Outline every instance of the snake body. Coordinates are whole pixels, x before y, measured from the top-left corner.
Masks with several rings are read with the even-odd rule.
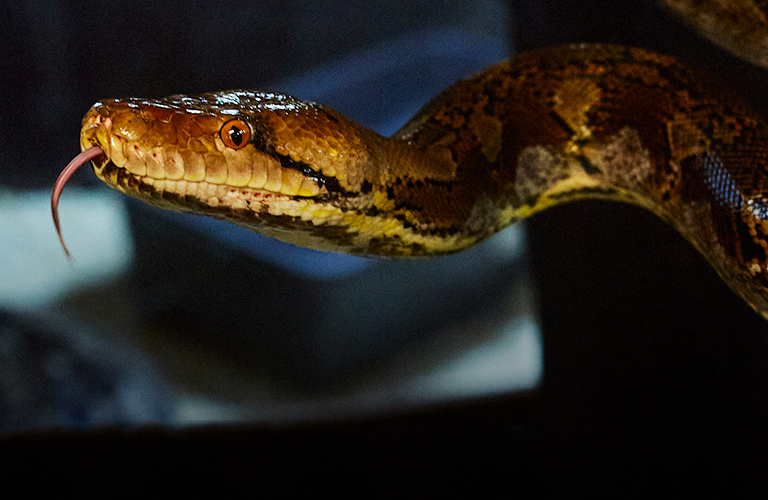
[[[755,112],[711,87],[707,80],[672,58],[638,49],[601,45],[571,45],[523,54],[450,87],[426,106],[392,137],[382,137],[328,108],[280,94],[236,91],[150,100],[131,98],[99,101],[84,117],[80,142],[98,177],[115,189],[162,208],[211,215],[297,245],[355,254],[400,257],[439,255],[464,250],[516,222],[554,205],[590,197],[639,204],[670,223],[702,253],[728,285],[768,319],[768,129]],[[67,175],[53,193],[56,201]],[[67,172],[87,161],[80,157]]]

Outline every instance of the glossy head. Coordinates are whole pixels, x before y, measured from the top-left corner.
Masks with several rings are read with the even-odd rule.
[[[351,252],[362,251],[363,241],[355,242],[354,234],[349,233],[350,217],[373,206],[375,202],[371,187],[379,179],[370,149],[363,144],[383,139],[351,122],[336,112],[280,94],[233,91],[191,97],[173,96],[159,100],[131,99],[104,100],[94,105],[84,118],[80,140],[82,151],[97,146],[105,153],[92,159],[96,175],[115,189],[160,207],[177,211],[192,211],[220,217],[282,240],[314,248]]]

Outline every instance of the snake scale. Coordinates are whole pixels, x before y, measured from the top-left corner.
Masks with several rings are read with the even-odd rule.
[[[382,137],[326,107],[277,93],[233,91],[152,100],[135,98],[103,100],[94,105],[84,117],[80,140],[82,152],[62,173],[51,198],[58,231],[57,203],[65,182],[74,170],[91,159],[96,175],[113,188],[161,208],[210,215],[300,246],[355,254],[400,257],[440,255],[464,250],[514,223],[554,205],[589,197],[639,204],[673,225],[711,264],[728,285],[768,319],[768,128],[756,113],[711,86],[708,79],[670,57],[634,48],[606,45],[572,45],[524,53],[449,88],[422,109],[392,137]]]

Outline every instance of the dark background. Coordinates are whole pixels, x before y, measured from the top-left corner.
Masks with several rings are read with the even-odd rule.
[[[182,486],[243,484],[258,494],[267,488],[394,493],[464,486],[475,492],[499,486],[505,494],[586,491],[627,491],[705,488],[738,494],[764,491],[768,457],[768,324],[741,302],[675,231],[638,208],[587,201],[550,210],[529,222],[529,254],[538,285],[546,370],[541,386],[531,393],[442,405],[381,416],[293,426],[245,426],[190,429],[111,429],[86,432],[46,431],[4,436],[0,445],[8,474],[29,470],[62,489],[110,489],[156,481]],[[425,16],[457,16],[450,2],[432,2],[403,11],[393,2],[362,10],[329,2],[295,2],[161,4],[142,2],[104,4],[51,2],[45,12],[20,2],[6,7],[10,23],[4,24],[0,138],[4,165],[19,165],[0,176],[3,188],[45,188],[74,151],[79,118],[93,101],[107,96],[140,94],[150,96],[245,86],[273,80],[374,36],[387,37]],[[640,46],[672,54],[707,71],[765,114],[765,74],[703,41],[666,13],[646,2],[511,0],[513,40],[517,50],[568,42],[611,42]],[[76,182],[94,182],[83,173]],[[150,80],[137,75],[162,75]]]

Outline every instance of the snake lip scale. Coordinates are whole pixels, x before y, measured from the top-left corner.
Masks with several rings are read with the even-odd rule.
[[[79,141],[83,152],[64,169],[51,194],[54,222],[61,238],[56,205],[64,185],[75,169],[92,160],[95,174],[111,187],[161,208],[210,215],[299,246],[364,255],[392,257],[432,256],[461,251],[489,237],[509,225],[557,204],[589,198],[614,200],[643,206],[671,224],[705,257],[730,287],[764,316],[768,316],[768,130],[756,112],[713,88],[708,80],[669,56],[627,47],[580,44],[524,53],[452,86],[428,104],[391,137],[380,136],[327,107],[281,94],[240,90],[151,100],[134,98],[101,100],[84,117]]]

